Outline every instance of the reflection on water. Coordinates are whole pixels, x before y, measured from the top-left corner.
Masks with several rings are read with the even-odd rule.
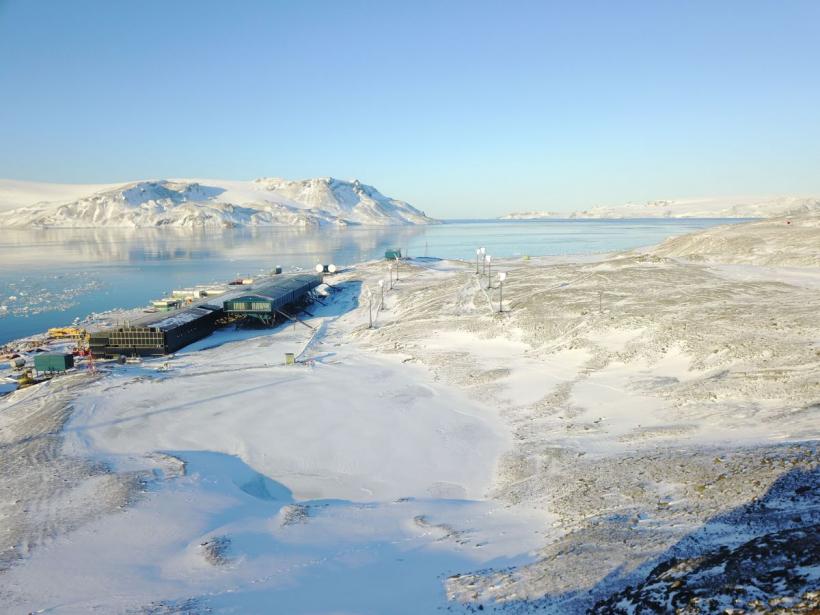
[[[221,231],[199,231],[168,229],[55,229],[29,230],[7,229],[0,234],[0,255],[7,259],[3,265],[27,266],[58,262],[135,263],[147,261],[227,259],[251,259],[268,255],[281,264],[316,264],[312,261],[333,258],[350,262],[364,258],[385,246],[406,245],[425,230],[420,227],[391,227],[387,228],[331,228],[327,229],[269,228],[228,229]]]
[[[11,290],[25,280],[27,298],[41,307],[27,312],[0,308],[0,343],[67,323],[96,311],[144,305],[176,288],[195,284],[223,281],[238,276],[270,271],[274,266],[311,268],[318,262],[345,265],[382,257],[386,248],[399,247],[411,255],[472,259],[479,244],[496,257],[577,254],[616,251],[656,243],[670,236],[730,221],[713,220],[546,220],[542,221],[468,221],[428,226],[318,228],[248,228],[217,231],[199,231],[172,229],[84,229],[0,230],[0,298],[20,295]]]

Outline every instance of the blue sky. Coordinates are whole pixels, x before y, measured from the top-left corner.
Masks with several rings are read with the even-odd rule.
[[[484,217],[522,209],[569,210],[632,200],[709,195],[820,193],[820,1],[698,2],[471,2],[305,1],[277,2],[141,1],[137,2],[0,0],[0,177],[65,182],[106,182],[168,177],[256,178],[261,176],[358,178],[440,217]]]

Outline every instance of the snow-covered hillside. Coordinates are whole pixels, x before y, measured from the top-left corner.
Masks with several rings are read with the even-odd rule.
[[[505,215],[500,219],[513,220],[556,218],[741,218],[764,218],[820,211],[820,197],[800,197],[792,196],[770,197],[717,197],[650,201],[642,203],[632,202],[616,206],[602,206],[572,213],[560,212],[543,212],[533,211],[512,213]]]
[[[322,178],[295,181],[275,178],[265,178],[252,181],[198,180],[191,179],[143,181],[119,185],[62,185],[0,180],[0,227],[46,227],[67,228],[132,227],[226,228],[246,226],[316,226],[326,224],[348,225],[353,224],[381,226],[399,224],[427,224],[435,221],[405,202],[382,195],[377,189],[359,182]]]
[[[665,257],[682,258],[690,261],[786,267],[820,267],[820,211],[813,214],[775,218],[742,224],[722,225],[694,233],[668,239],[659,245],[644,250],[644,252]]]
[[[93,193],[116,188],[120,184],[62,184],[0,179],[0,213],[13,209],[38,203],[53,202],[58,201],[62,202],[73,199],[78,199]]]

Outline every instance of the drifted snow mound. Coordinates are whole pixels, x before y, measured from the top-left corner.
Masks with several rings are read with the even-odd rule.
[[[768,218],[776,216],[799,215],[820,211],[820,197],[810,197],[785,196],[777,197],[746,197],[718,197],[666,200],[659,200],[637,203],[632,202],[621,205],[596,207],[588,210],[570,213],[527,211],[507,214],[500,219],[591,218],[595,219],[656,218]]]
[[[706,230],[669,239],[646,252],[659,256],[674,257],[695,261],[769,266],[820,267],[820,212],[813,214],[714,227]]]
[[[143,181],[117,186],[88,187],[88,194],[78,198],[76,186],[65,186],[64,198],[60,197],[59,186],[49,185],[49,191],[38,190],[29,182],[24,187],[2,185],[16,183],[0,181],[0,192],[7,200],[17,195],[19,207],[0,212],[0,227],[42,227],[71,228],[128,227],[227,228],[247,226],[276,226],[363,225],[425,224],[436,222],[406,202],[384,196],[377,189],[359,182],[324,178],[295,181],[265,178],[249,182],[210,180],[175,180]],[[33,202],[31,196],[48,193],[50,200]]]

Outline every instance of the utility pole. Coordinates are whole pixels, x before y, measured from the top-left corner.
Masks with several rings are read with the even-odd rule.
[[[499,286],[499,313],[503,312],[503,284],[506,278],[506,272],[498,272]]]
[[[488,254],[485,258],[485,262],[487,266],[487,278],[488,280],[487,285],[487,289],[491,289],[491,264],[492,256]]]
[[[378,281],[378,285],[380,290],[380,298],[379,311],[383,309],[384,295],[384,280],[382,279]]]

